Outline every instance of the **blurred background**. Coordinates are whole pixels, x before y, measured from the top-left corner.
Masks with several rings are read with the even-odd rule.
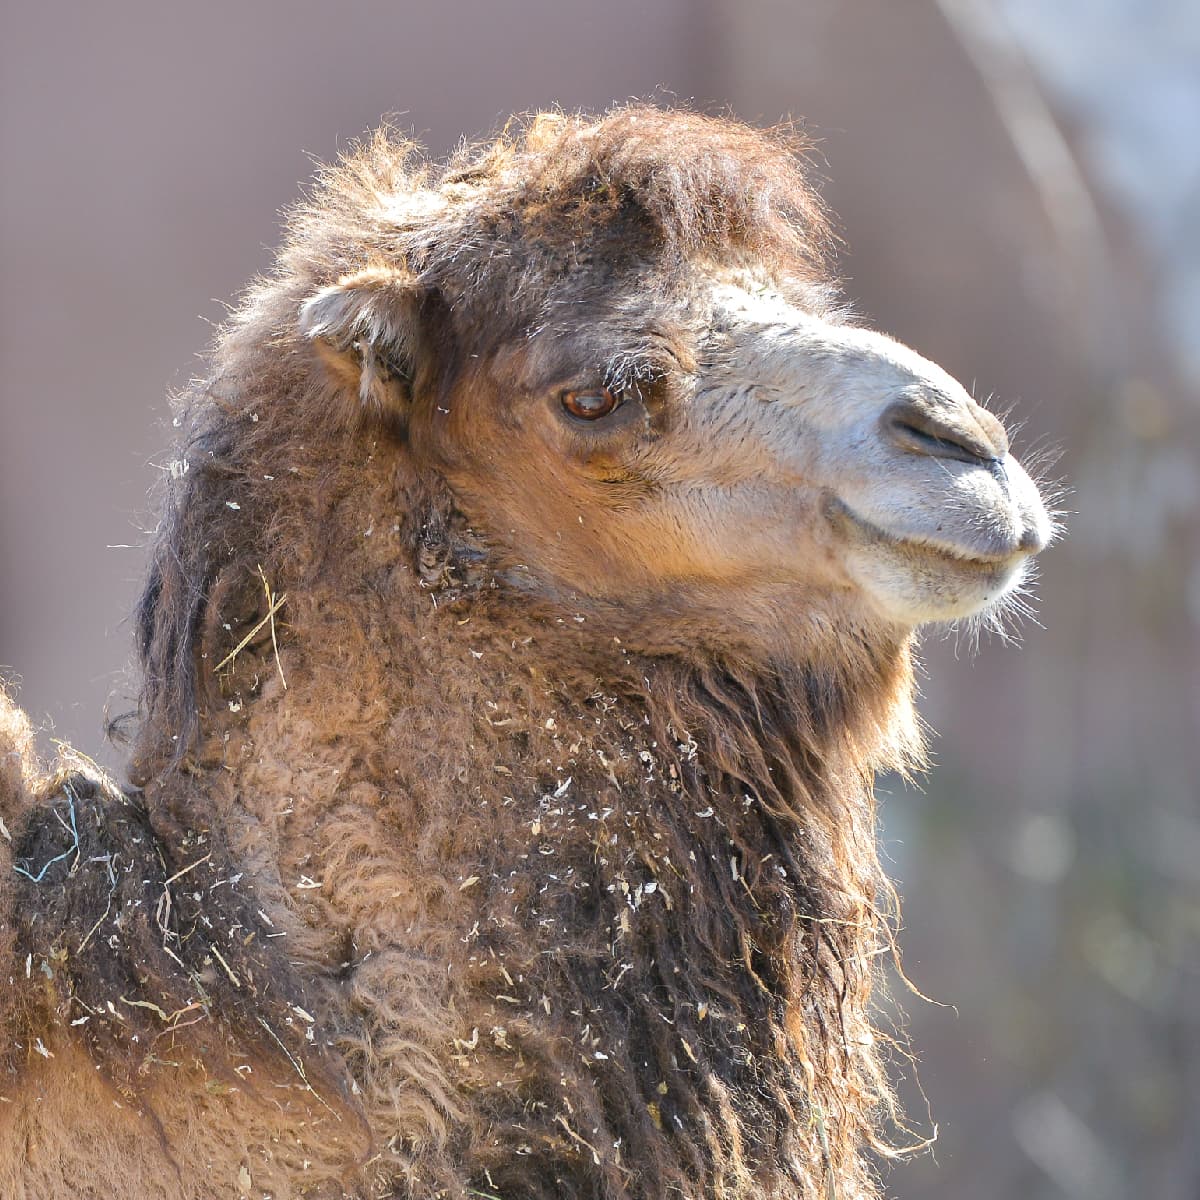
[[[1197,1199],[1200,1189],[1200,11],[1192,0],[616,0],[599,6],[544,0],[340,3],[68,4],[6,5],[0,49],[0,671],[22,681],[20,697],[46,731],[102,756],[101,712],[128,705],[129,612],[142,571],[150,484],[168,457],[167,391],[185,384],[228,300],[269,260],[283,207],[322,160],[391,111],[439,154],[521,109],[590,106],[655,94],[764,124],[795,114],[819,137],[826,195],[841,218],[847,290],[863,314],[945,366],[1024,425],[1018,450],[1060,449],[1052,474],[1069,485],[1067,538],[1045,556],[1035,613],[1014,645],[933,634],[924,643],[923,713],[935,732],[936,769],[919,791],[883,780],[886,845],[905,900],[906,970],[935,1006],[898,987],[932,1117],[908,1068],[901,1086],[920,1131],[940,1130],[934,1152],[884,1172],[890,1196],[926,1200]]]

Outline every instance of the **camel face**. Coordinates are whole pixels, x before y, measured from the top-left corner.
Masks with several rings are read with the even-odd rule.
[[[1035,486],[1010,454],[1004,429],[945,372],[907,348],[848,320],[821,254],[824,217],[794,157],[745,130],[639,110],[593,128],[567,120],[536,123],[522,149],[504,148],[441,177],[366,175],[369,185],[336,201],[370,215],[337,245],[337,262],[359,267],[302,300],[300,329],[316,346],[336,387],[399,421],[415,460],[447,483],[501,578],[517,589],[606,614],[610,625],[647,649],[704,640],[798,660],[857,631],[897,632],[986,611],[1019,586],[1030,558],[1047,544],[1053,528]]]
[[[618,604],[703,612],[718,595],[748,624],[778,626],[796,612],[822,615],[827,629],[876,619],[904,627],[967,616],[995,604],[1021,581],[1027,562],[1048,543],[1052,527],[1035,485],[1009,452],[1005,430],[946,373],[898,342],[846,322],[812,289],[711,265],[671,287],[616,287],[616,296],[588,300],[567,317],[495,352],[414,413],[414,437],[441,461],[474,526],[501,550],[518,585]]]

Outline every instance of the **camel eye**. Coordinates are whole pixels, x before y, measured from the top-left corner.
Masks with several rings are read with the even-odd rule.
[[[590,421],[607,416],[619,406],[623,398],[623,393],[604,387],[565,392],[562,397],[563,408],[574,417]]]

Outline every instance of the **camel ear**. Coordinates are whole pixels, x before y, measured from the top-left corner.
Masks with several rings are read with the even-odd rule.
[[[299,317],[300,331],[311,340],[333,385],[338,391],[356,392],[364,406],[379,415],[404,413],[410,400],[418,337],[419,290],[412,275],[390,267],[372,267],[343,276],[337,283],[321,289],[302,304]]]

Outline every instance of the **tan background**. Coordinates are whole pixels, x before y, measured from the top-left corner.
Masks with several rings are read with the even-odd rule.
[[[997,95],[1045,93],[1001,52],[974,61],[934,0],[615,0],[586,7],[547,0],[251,4],[214,0],[190,8],[120,0],[108,5],[10,5],[0,36],[0,669],[23,680],[20,698],[51,733],[101,751],[100,712],[127,703],[128,613],[141,575],[150,485],[171,441],[164,394],[188,380],[225,301],[269,261],[279,216],[312,166],[392,111],[439,153],[517,110],[552,104],[592,107],[658,91],[760,122],[800,114],[818,132],[848,248],[842,265],[858,307],[1027,423],[1019,445],[1061,444],[1058,472],[1072,485],[1069,539],[1045,558],[1038,625],[1025,625],[1023,650],[986,641],[976,655],[952,636],[927,639],[923,711],[938,734],[938,768],[921,794],[884,782],[887,844],[907,902],[907,968],[923,991],[958,1010],[933,1007],[901,991],[940,1136],[937,1153],[886,1174],[896,1197],[1194,1200],[1200,1188],[1200,802],[1200,591],[1196,404],[1156,330],[1157,273],[1141,239],[1077,154],[1099,225],[1060,175],[1031,174],[996,106]],[[1054,107],[1055,126],[1076,152],[1088,141],[1079,115]],[[924,1105],[911,1082],[904,1086],[914,1118],[924,1122]]]

